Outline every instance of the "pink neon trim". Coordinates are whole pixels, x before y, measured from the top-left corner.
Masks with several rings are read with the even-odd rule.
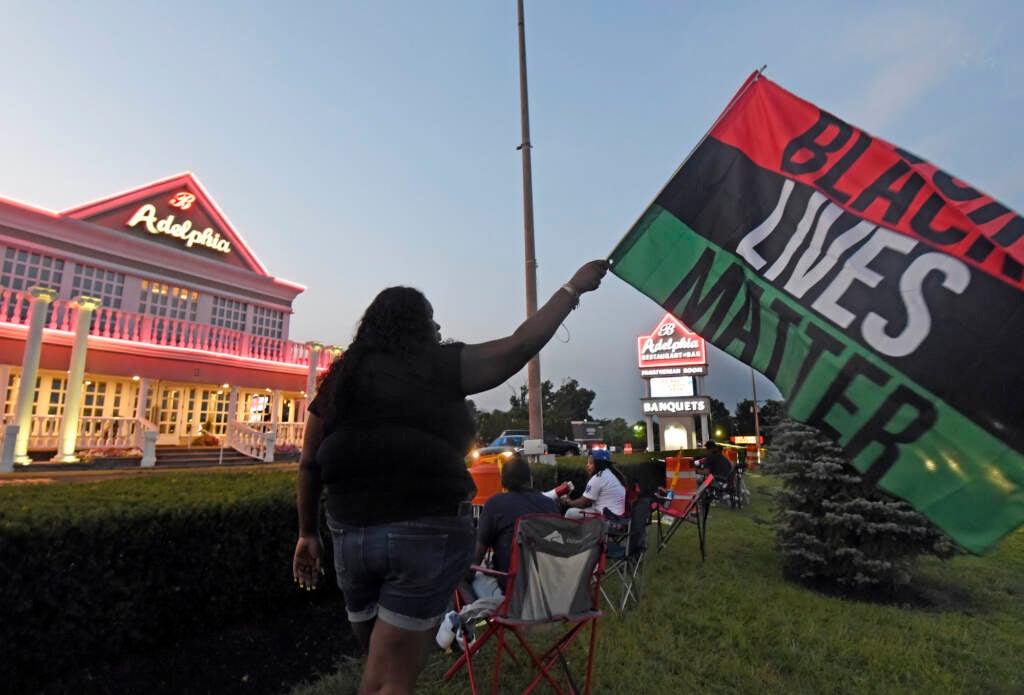
[[[131,197],[140,198],[144,196],[158,193],[164,187],[171,188],[185,182],[193,184],[203,196],[205,202],[209,205],[218,224],[231,234],[237,248],[241,248],[242,256],[258,270],[269,277],[270,272],[242,237],[226,215],[192,171],[187,171],[182,173],[90,202],[67,209],[56,214],[60,217],[67,217],[80,214],[86,211],[93,215],[99,214]]]

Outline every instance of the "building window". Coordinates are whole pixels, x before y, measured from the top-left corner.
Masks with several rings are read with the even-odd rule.
[[[168,285],[164,283],[146,280],[142,280],[139,313],[155,316],[194,322],[197,315],[198,293],[194,290]]]
[[[64,264],[62,259],[14,248],[4,248],[4,257],[0,273],[0,288],[22,292],[26,292],[34,286],[41,286],[59,291],[62,280]],[[32,300],[24,294],[20,301],[6,301],[2,320],[27,322]],[[54,306],[50,302],[47,306],[47,322],[51,318]]]
[[[13,422],[8,420],[8,416],[13,420],[13,416],[15,406],[18,378],[16,374],[10,372],[7,382],[5,391],[4,412],[3,410],[4,420],[4,424],[13,424]]]
[[[56,289],[60,288],[64,266],[64,260],[20,249],[6,248],[4,252],[4,259],[0,276],[0,284],[3,288],[24,291],[36,285]]]
[[[33,415],[45,414],[51,416],[62,415],[66,398],[67,380],[62,378],[38,377],[36,381],[36,392],[33,404]]]
[[[100,417],[104,416],[104,409],[106,397],[107,385],[105,382],[98,382],[86,381],[83,389],[81,415],[84,417]]]
[[[229,419],[229,415],[230,395],[221,391],[217,391],[217,396],[214,421],[213,433],[217,436],[224,436],[226,432]]]
[[[76,264],[72,281],[72,298],[82,295],[100,298],[103,306],[115,309],[121,309],[125,277],[124,274],[85,265]]]
[[[279,339],[283,338],[284,328],[284,313],[260,306],[253,306],[253,321],[251,333],[254,335]]]
[[[222,327],[232,330],[243,332],[246,330],[248,305],[244,303],[220,297],[214,296],[211,314],[211,325]]]

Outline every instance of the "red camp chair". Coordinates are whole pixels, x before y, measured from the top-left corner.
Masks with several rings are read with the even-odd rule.
[[[535,514],[522,516],[517,523],[504,600],[487,620],[484,631],[472,643],[464,636],[462,654],[445,675],[446,681],[466,665],[472,693],[477,693],[472,657],[492,638],[496,638],[491,693],[497,693],[504,652],[508,650],[506,634],[511,633],[527,653],[529,662],[537,673],[524,691],[529,694],[544,680],[558,693],[566,692],[554,668],[560,662],[571,693],[590,693],[597,631],[597,621],[603,614],[600,608],[600,583],[604,568],[608,523],[603,519],[569,520],[555,514]],[[578,689],[563,655],[570,645],[589,625],[590,630],[585,682],[582,690]],[[550,647],[544,648],[535,643],[558,636]],[[530,629],[542,625],[563,627],[555,631]],[[469,634],[464,625],[463,634]]]
[[[706,558],[706,526],[708,507],[708,491],[714,479],[710,474],[697,486],[694,479],[693,490],[689,489],[688,484],[681,481],[682,485],[674,491],[659,489],[652,504],[652,512],[658,531],[658,551],[662,551],[671,538],[676,533],[683,523],[693,523],[697,526],[699,543],[702,561]]]

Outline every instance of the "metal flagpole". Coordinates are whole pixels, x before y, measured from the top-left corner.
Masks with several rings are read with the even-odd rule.
[[[531,150],[529,124],[523,0],[517,0],[518,40],[519,56],[521,117],[522,142],[518,148],[522,154],[525,256],[525,277],[527,318],[537,312],[536,266],[534,239],[534,224],[532,190]],[[531,439],[543,439],[543,420],[539,353],[529,361],[527,375],[529,426]]]
[[[759,414],[756,390],[755,375],[753,368],[751,366],[750,370],[751,374],[753,398],[753,410],[755,430],[755,445],[757,448],[757,463],[760,464],[760,456],[761,442],[759,424]]]

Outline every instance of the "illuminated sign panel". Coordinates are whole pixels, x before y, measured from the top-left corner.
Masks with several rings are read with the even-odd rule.
[[[695,396],[694,386],[692,377],[681,377],[663,377],[650,379],[650,395],[655,398],[669,397],[670,398]]]
[[[688,375],[705,375],[709,372],[706,365],[699,366],[673,367],[649,368],[641,370],[641,377],[675,376]]]
[[[151,234],[164,234],[179,240],[188,248],[198,245],[224,254],[231,253],[231,244],[229,240],[221,237],[220,233],[208,226],[202,229],[193,226],[193,222],[188,219],[178,219],[174,212],[159,218],[156,205],[147,202],[137,209],[125,225],[133,229],[141,224]],[[187,191],[179,191],[168,201],[169,205],[180,211],[187,211],[195,201],[195,196]]]
[[[747,445],[754,444],[763,444],[764,440],[763,435],[759,438],[754,435],[735,435],[730,437],[731,441],[736,444],[743,444]]]
[[[644,415],[705,415],[710,413],[710,399],[705,397],[694,397],[692,398],[657,398],[641,399]]]
[[[671,314],[667,313],[651,334],[637,337],[638,362],[640,369],[697,366],[707,366],[707,357],[705,341],[689,329]]]

